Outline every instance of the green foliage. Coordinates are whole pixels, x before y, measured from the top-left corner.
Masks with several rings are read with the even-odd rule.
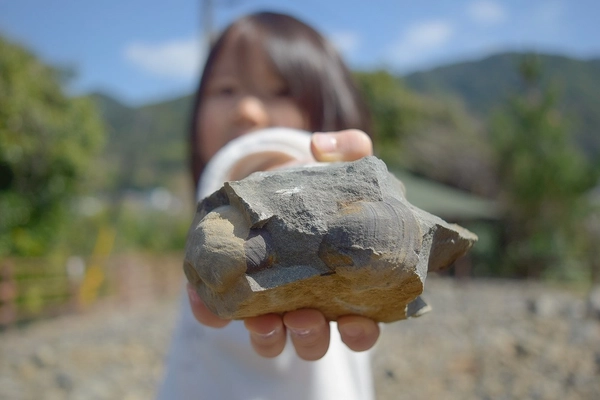
[[[374,140],[378,154],[382,157],[392,162],[399,162],[397,155],[401,145],[402,141],[409,132],[411,124],[417,116],[418,112],[410,112],[419,106],[415,105],[406,90],[395,77],[385,71],[377,71],[375,72],[361,72],[355,73],[355,77],[366,100],[372,114],[373,132]]]
[[[540,277],[549,275],[566,278],[573,277],[578,266],[584,264],[580,250],[585,243],[587,235],[583,229],[583,222],[589,210],[585,195],[596,182],[597,176],[591,163],[581,155],[572,142],[567,126],[557,106],[558,100],[555,90],[541,83],[541,66],[538,58],[528,57],[521,62],[520,71],[524,84],[521,93],[512,97],[505,107],[495,114],[491,127],[491,135],[505,213],[506,272],[522,276]]]
[[[66,96],[61,87],[61,77],[59,71],[45,65],[25,50],[0,37],[0,255],[39,255],[47,253],[61,236],[69,220],[66,216],[69,200],[82,190],[92,161],[103,143],[104,137],[101,123],[91,102],[83,98],[75,99]]]
[[[116,251],[121,251],[133,249],[142,250],[149,250],[153,252],[164,252],[181,251],[184,249],[188,230],[193,216],[186,213],[180,214],[172,214],[167,212],[154,210],[147,210],[136,208],[125,207],[121,210],[116,227],[117,229],[117,246]]]

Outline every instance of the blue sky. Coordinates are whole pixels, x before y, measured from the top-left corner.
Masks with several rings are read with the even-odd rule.
[[[473,59],[504,50],[531,50],[564,54],[586,59],[600,57],[600,3],[596,0],[428,0],[290,0],[270,1],[248,0],[212,0],[215,6],[213,14],[215,29],[220,30],[239,15],[258,10],[272,10],[290,13],[311,24],[334,42],[353,69],[386,68],[396,73],[404,73],[458,61]],[[78,94],[100,89],[131,105],[137,105],[186,94],[192,91],[201,68],[203,59],[201,0],[112,0],[92,1],[70,0],[0,0],[0,34],[27,47],[48,63],[76,69],[77,74],[71,83],[70,90]]]

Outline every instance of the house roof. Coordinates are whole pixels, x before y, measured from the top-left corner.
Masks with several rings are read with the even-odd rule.
[[[393,171],[393,174],[404,183],[407,191],[406,196],[410,203],[428,212],[448,221],[498,220],[500,216],[499,209],[496,202],[472,194],[431,180],[415,176],[406,171]]]

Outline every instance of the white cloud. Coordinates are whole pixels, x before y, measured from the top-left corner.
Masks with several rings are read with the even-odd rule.
[[[442,20],[430,20],[414,24],[408,27],[396,42],[391,45],[388,49],[388,53],[392,62],[403,64],[413,64],[420,60],[426,59],[449,42],[454,34],[455,30],[454,26],[450,21]]]
[[[206,55],[206,48],[203,42],[198,38],[188,38],[150,44],[146,43],[134,42],[125,46],[124,51],[124,55],[126,59],[136,66],[145,71],[158,76],[177,79],[184,80],[196,77],[200,71],[201,65]]]
[[[358,50],[361,44],[361,39],[358,33],[350,31],[338,31],[327,36],[329,40],[340,53],[347,55],[351,54]]]
[[[401,43],[408,48],[416,49],[433,48],[441,46],[447,42],[450,39],[454,32],[454,27],[448,21],[440,20],[431,20],[410,26],[405,33]]]
[[[505,21],[506,19],[506,12],[502,5],[494,1],[488,0],[478,0],[480,1],[475,1],[469,4],[467,8],[467,13],[472,20],[481,25],[488,25],[486,26],[496,25]]]

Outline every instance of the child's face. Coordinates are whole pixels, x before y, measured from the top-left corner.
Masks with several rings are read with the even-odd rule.
[[[199,142],[201,146],[201,154],[203,161],[207,162],[221,147],[234,138],[259,129],[276,126],[308,130],[309,126],[308,119],[291,97],[286,83],[275,70],[262,49],[254,46],[247,51],[244,57],[239,55],[230,40],[224,47],[215,61],[204,95],[199,113]]]

